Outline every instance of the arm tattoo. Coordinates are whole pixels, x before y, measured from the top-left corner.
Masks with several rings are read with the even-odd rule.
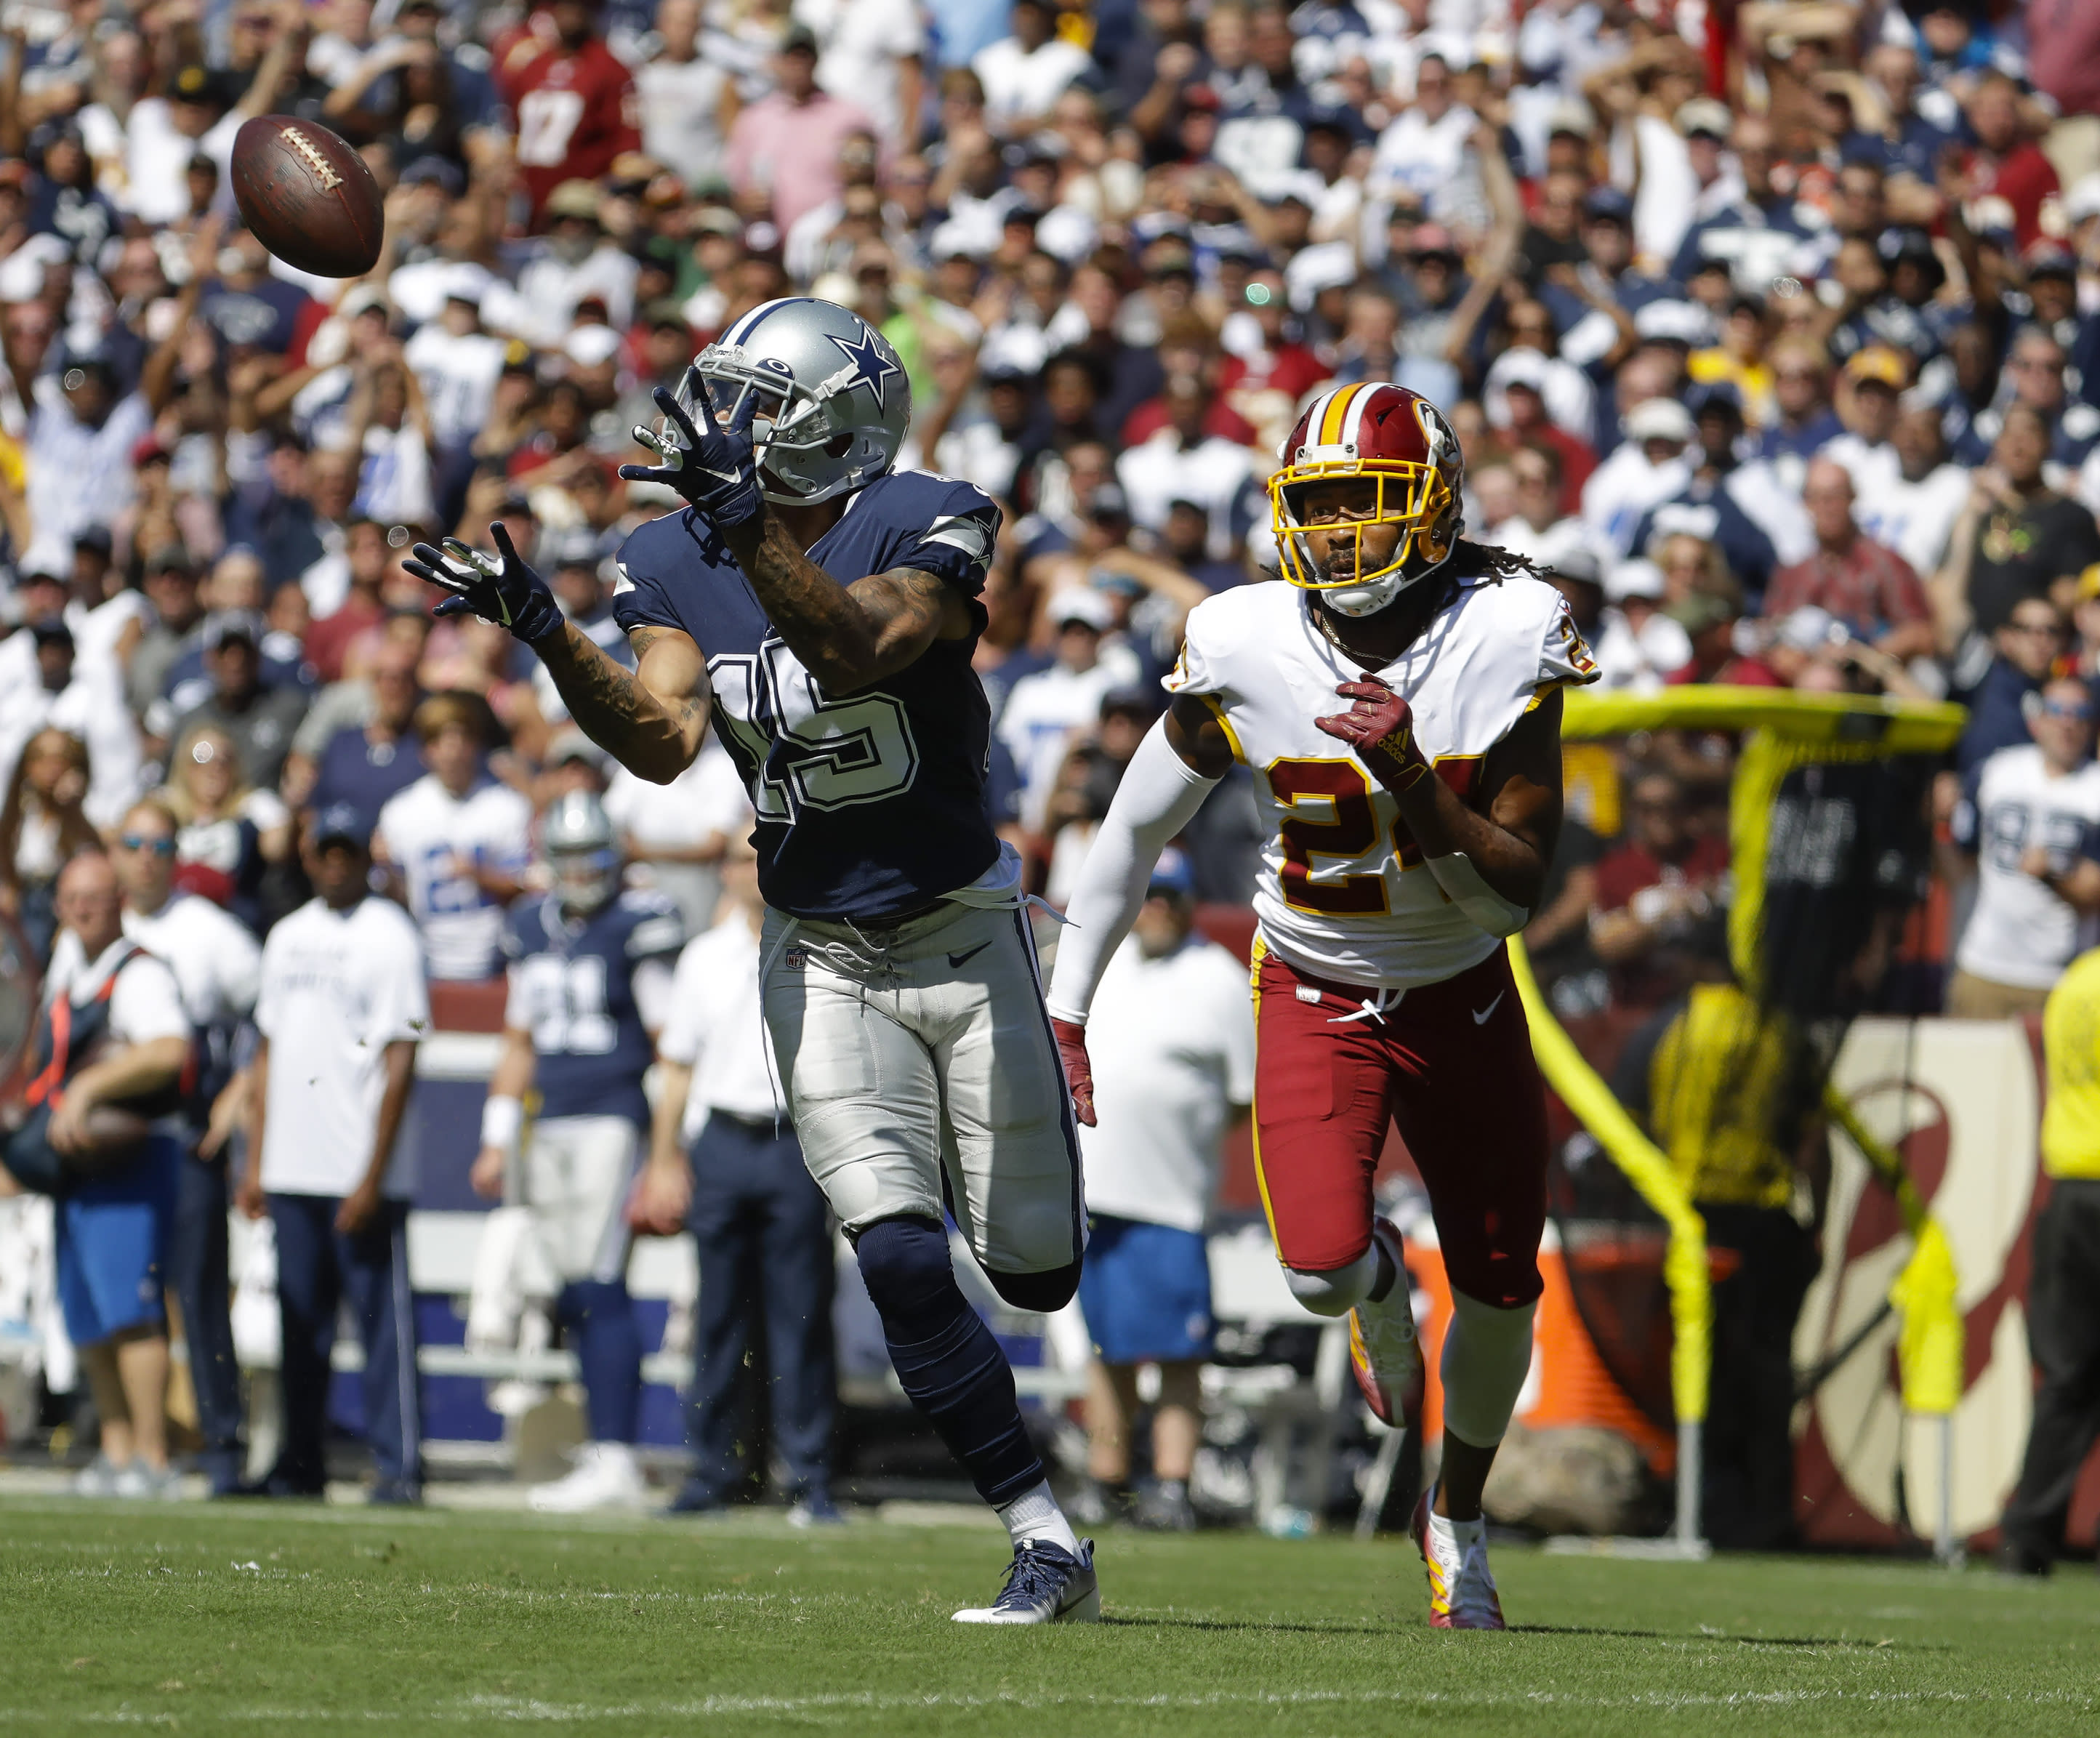
[[[848,586],[840,584],[797,547],[779,519],[769,512],[760,523],[763,530],[731,539],[732,549],[767,615],[792,652],[832,693],[846,693],[913,660],[937,633],[946,605],[946,587],[937,576],[913,568],[898,568]]]
[[[576,625],[565,623],[562,633],[543,643],[537,649],[574,721],[593,740],[639,775],[666,783],[689,762],[683,730],[705,703],[700,695],[690,695],[670,705],[646,689],[633,673],[615,662]],[[632,637],[638,660],[662,631],[644,628]]]

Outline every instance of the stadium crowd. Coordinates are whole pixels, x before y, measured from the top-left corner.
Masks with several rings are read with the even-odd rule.
[[[1468,535],[1530,556],[1562,586],[1613,691],[1720,682],[1965,701],[1972,722],[1934,796],[1942,867],[1962,922],[1945,1005],[1978,1014],[2037,1009],[2100,911],[2100,9],[2058,0],[558,0],[532,8],[466,0],[11,0],[0,74],[0,903],[40,959],[53,945],[60,871],[155,794],[174,823],[174,880],[262,936],[309,896],[299,841],[320,814],[355,809],[440,982],[499,976],[503,910],[532,882],[535,817],[567,790],[602,790],[639,880],[706,926],[744,798],[719,752],[664,788],[612,767],[515,641],[470,616],[434,622],[410,546],[503,522],[593,638],[626,656],[611,609],[620,538],[676,501],[615,472],[696,350],[764,300],[808,293],[855,308],[896,346],[915,411],[904,461],[976,482],[1006,508],[976,664],[993,708],[995,818],[1058,902],[1161,696],[1188,611],[1215,590],[1273,580],[1266,477],[1299,408],[1330,382],[1392,378],[1444,406],[1465,448]],[[1570,827],[1528,942],[1561,1012],[1657,1008],[1725,955],[1727,743],[1658,738],[1631,756],[1569,757]],[[385,251],[363,280],[315,280],[271,259],[234,214],[227,163],[241,121],[267,112],[320,120],[360,147],[386,194]],[[1244,903],[1260,848],[1242,768],[1189,831],[1186,875],[1198,901]]]

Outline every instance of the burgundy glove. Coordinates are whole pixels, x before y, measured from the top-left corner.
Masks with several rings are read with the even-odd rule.
[[[1052,1017],[1052,1023],[1076,1118],[1082,1125],[1093,1127],[1097,1123],[1093,1099],[1094,1089],[1083,1026]]]
[[[1349,744],[1387,788],[1396,793],[1405,791],[1431,770],[1414,740],[1410,702],[1377,677],[1338,685],[1336,693],[1353,703],[1348,712],[1315,719],[1318,729]]]

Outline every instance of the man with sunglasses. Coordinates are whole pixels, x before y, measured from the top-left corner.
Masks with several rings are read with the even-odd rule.
[[[174,973],[183,1010],[197,1036],[198,1079],[183,1108],[185,1136],[170,1239],[169,1279],[180,1306],[202,1445],[198,1463],[214,1495],[231,1495],[238,1490],[243,1464],[241,1388],[230,1326],[227,1225],[231,1137],[243,1114],[247,1076],[234,1063],[257,998],[260,967],[260,946],[244,925],[211,901],[174,888],[177,822],[165,804],[150,797],[135,805],[123,818],[112,859],[123,899],[122,933],[167,964]]]
[[[2050,990],[2073,956],[2094,940],[2094,915],[2100,913],[2100,875],[2088,865],[2100,854],[2100,763],[2093,762],[2094,695],[2085,681],[2069,677],[2052,681],[2027,697],[2024,708],[2032,743],[2001,749],[1969,776],[1953,815],[1949,874],[1976,879],[1974,907],[1957,947],[1945,1011],[1957,1018],[1999,1018],[2042,1011]]]

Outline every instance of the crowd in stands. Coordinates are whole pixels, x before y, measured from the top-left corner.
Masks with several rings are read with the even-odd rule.
[[[977,664],[995,711],[995,801],[1055,900],[1158,700],[1185,612],[1211,592],[1270,576],[1265,477],[1298,407],[1330,381],[1393,377],[1445,406],[1466,447],[1469,534],[1531,556],[1567,590],[1613,690],[1720,682],[1968,700],[1974,719],[1938,800],[1946,867],[2004,911],[1972,978],[2045,989],[2100,893],[2076,830],[1989,815],[1994,755],[2050,756],[2037,717],[2088,712],[2100,628],[2100,21],[2080,7],[2004,0],[1663,5],[1648,0],[562,0],[533,9],[431,0],[21,0],[7,9],[0,90],[0,902],[42,951],[60,864],[157,788],[180,820],[179,878],[261,932],[303,898],[298,829],[329,804],[356,805],[443,979],[492,976],[499,911],[525,876],[535,809],[578,782],[606,788],[640,869],[704,922],[740,795],[719,756],[667,792],[626,778],[569,726],[553,687],[499,629],[435,622],[404,559],[417,539],[505,523],[577,620],[620,654],[609,605],[623,533],[673,503],[615,475],[651,393],[744,310],[785,293],[840,300],[882,327],[910,372],[915,416],[907,461],[977,482],[1008,508]],[[1568,1008],[1657,994],[1720,911],[1712,769],[1661,757],[1629,769],[1601,812],[1580,800],[1559,892],[1536,930]],[[267,111],[320,120],[361,148],[386,192],[386,250],[356,282],[311,280],[270,258],[233,211],[227,161],[240,122]],[[1243,900],[1257,849],[1244,791],[1226,788],[1189,841],[1199,896]]]

